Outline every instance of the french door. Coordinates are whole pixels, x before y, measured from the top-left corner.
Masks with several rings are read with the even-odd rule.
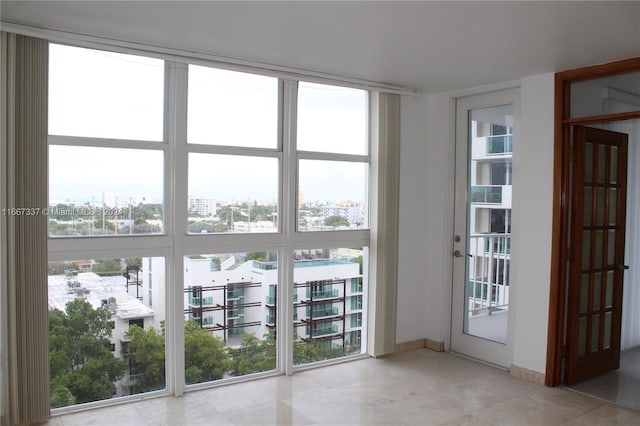
[[[569,262],[566,348],[565,383],[572,384],[605,372],[619,368],[624,261],[627,173],[627,135],[620,133],[585,127],[575,126],[573,130],[571,185],[570,248]]]
[[[513,312],[509,308],[511,249],[512,154],[517,134],[516,115],[519,108],[519,92],[517,88],[461,98],[456,101],[456,164],[453,251],[452,255],[453,269],[451,350],[469,356],[504,367],[511,366],[512,345],[509,330]]]

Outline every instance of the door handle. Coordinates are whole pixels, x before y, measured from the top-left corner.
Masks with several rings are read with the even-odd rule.
[[[454,255],[452,256],[459,258],[465,256],[459,251],[461,250],[455,250],[452,254]],[[472,255],[467,253],[466,256],[470,257],[474,257]]]
[[[629,270],[629,265],[618,265],[618,270],[622,271],[627,270]]]

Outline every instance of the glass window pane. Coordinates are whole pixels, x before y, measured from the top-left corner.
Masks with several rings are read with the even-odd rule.
[[[581,317],[578,322],[578,355],[584,355],[586,352],[586,347],[587,325],[587,317]]]
[[[192,255],[184,257],[185,370],[185,380],[188,385],[272,370],[276,369],[276,321],[278,274],[277,254],[272,252],[248,252],[240,253]]]
[[[612,184],[616,184],[617,182],[617,178],[618,170],[617,166],[618,156],[618,148],[614,146],[613,145],[610,149],[610,156],[611,154],[610,163],[610,183]]]
[[[605,308],[609,310],[612,306],[613,294],[613,291],[614,271],[607,271],[606,276],[606,291]]]
[[[598,230],[595,233],[595,258],[594,267],[599,268],[603,265],[604,243],[603,239],[604,231]]]
[[[278,148],[278,80],[275,78],[193,65],[189,65],[187,139],[189,143],[243,147],[268,148]]]
[[[511,202],[513,167],[512,159],[514,131],[513,108],[511,104],[468,110],[468,136],[469,152],[467,165],[468,201],[467,205],[468,233],[466,242],[467,252],[471,254],[466,263],[466,292],[463,302],[463,333],[505,344],[507,340],[507,315],[509,303],[509,267],[511,259]]]
[[[368,93],[362,90],[340,87],[300,82],[298,90],[298,106],[297,145],[299,150],[332,153],[364,155],[368,153]]]
[[[601,299],[601,289],[603,273],[599,272],[594,274],[593,292],[593,296],[592,309],[596,310],[600,309]]]
[[[49,148],[49,234],[56,237],[65,236],[128,235],[162,233],[164,212],[163,201],[163,166],[164,156],[163,151],[130,149],[63,146],[52,145]]]
[[[367,285],[352,287],[352,280],[362,282],[365,265],[363,249],[340,249],[310,249],[296,250],[294,256],[294,366],[363,352],[363,338],[366,328],[363,323],[366,312],[364,301],[367,290]]]
[[[605,199],[605,188],[596,188],[596,204],[597,202],[596,209],[596,225],[600,226],[604,224],[605,206],[606,208]]]
[[[584,274],[581,276],[580,299],[580,313],[585,313],[588,309],[589,286],[590,278],[590,274]]]
[[[274,158],[190,153],[189,158],[188,189],[189,198],[188,233],[252,232],[277,232],[277,206],[279,182],[278,175],[278,159]]]
[[[585,176],[584,178],[585,182],[589,183],[593,181],[593,144],[586,141],[585,148],[585,168],[584,170]]]
[[[608,247],[607,266],[613,266],[615,263],[615,243],[616,231],[614,230],[609,230],[608,233],[608,244],[607,242]]]
[[[607,349],[611,347],[612,325],[613,325],[612,320],[612,312],[606,312],[604,318],[604,334],[603,349]]]
[[[583,223],[587,226],[591,226],[592,224],[593,192],[593,188],[587,186],[584,188],[583,215],[584,219]]]
[[[640,72],[630,73],[610,76],[589,80],[571,83],[570,96],[570,117],[573,118],[636,111],[640,110],[640,107],[635,103],[627,101],[628,93],[635,93],[634,90],[640,85]]]
[[[587,230],[588,231],[583,231],[582,248],[582,270],[586,270],[590,269],[591,265],[591,236],[592,232]]]
[[[298,212],[298,231],[311,231],[360,229],[368,227],[368,215],[366,201],[368,197],[368,164],[334,161],[312,160],[299,160]]]
[[[59,45],[50,44],[49,57],[49,134],[58,135],[158,141],[163,141],[164,75],[164,61],[146,57]]]
[[[591,341],[591,352],[597,352],[599,348],[600,325],[600,316],[601,315],[597,314],[592,317]]]
[[[617,189],[615,188],[610,188],[609,191],[610,198],[609,201],[609,225],[614,225],[616,224],[617,216]]]
[[[607,157],[606,156],[606,145],[597,145],[597,171],[596,182],[600,183],[604,183],[606,178],[605,172],[606,170]]]
[[[51,407],[55,408],[149,392],[165,388],[165,299],[165,259],[161,257],[130,258],[93,260],[73,260],[49,262],[48,290],[51,393]]]

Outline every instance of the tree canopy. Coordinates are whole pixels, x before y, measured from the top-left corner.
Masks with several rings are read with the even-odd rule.
[[[64,312],[56,309],[49,310],[50,363],[52,403],[61,406],[71,403],[82,403],[110,398],[115,391],[115,382],[123,376],[127,366],[123,360],[116,358],[110,350],[111,326],[111,312],[101,308],[95,309],[85,299],[76,299],[67,303]]]
[[[276,349],[275,334],[273,331],[266,335],[264,339],[259,339],[253,334],[242,334],[241,343],[238,348],[229,348],[229,353],[231,365],[231,375],[238,376],[276,369]]]
[[[345,218],[341,216],[335,215],[334,216],[326,217],[324,221],[326,226],[331,226],[335,227],[348,226],[350,225],[350,222]]]
[[[229,361],[225,349],[224,344],[219,338],[215,337],[208,331],[200,327],[197,322],[190,320],[185,325],[185,376],[187,384],[204,382],[221,379],[225,373],[229,370]]]
[[[129,362],[130,374],[137,378],[132,387],[132,393],[142,393],[165,388],[165,338],[163,332],[159,332],[153,327],[143,329],[136,325],[131,325],[126,335],[131,339],[128,346],[129,354]]]

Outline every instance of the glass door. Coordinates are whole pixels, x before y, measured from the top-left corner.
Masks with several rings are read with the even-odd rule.
[[[511,351],[509,325],[512,312],[509,307],[511,251],[513,148],[516,135],[514,119],[518,100],[518,89],[496,92],[457,99],[455,208],[453,246],[453,288],[451,350],[501,366],[509,367],[511,363]]]

